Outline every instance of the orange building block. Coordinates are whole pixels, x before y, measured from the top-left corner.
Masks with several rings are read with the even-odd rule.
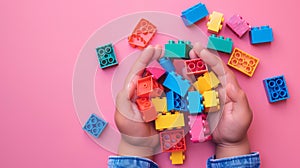
[[[204,111],[207,112],[214,112],[220,110],[220,108],[219,95],[217,91],[213,90],[209,91],[205,91],[203,94],[203,97],[204,101],[203,99]]]
[[[176,164],[183,164],[184,160],[185,160],[185,156],[183,152],[184,151],[175,151],[177,152],[172,152],[170,156],[170,160],[173,162],[171,163],[175,165]]]
[[[138,78],[137,85],[137,96],[142,97],[154,97],[161,96],[161,95],[163,92],[163,86],[156,81],[153,77],[154,76],[146,76],[146,77],[139,79]]]
[[[153,37],[155,34],[157,30],[156,26],[152,24],[152,23],[145,19],[141,19],[136,26],[132,33],[128,38],[128,43],[133,47],[137,47],[144,48],[148,45],[150,41]]]
[[[142,98],[144,97],[136,99],[136,103],[140,112],[142,115],[142,117],[145,122],[149,122],[155,120],[157,117],[157,110],[156,112],[155,108],[152,103],[148,98]]]
[[[235,48],[228,62],[228,65],[233,68],[234,68],[247,75],[250,77],[252,77],[254,73],[255,69],[256,69],[259,62],[259,59],[241,50],[242,49]]]
[[[217,77],[213,71],[209,71],[211,72],[207,72],[202,76],[198,77],[197,81],[194,84],[194,86],[202,95],[204,91],[208,91],[214,88],[217,88],[220,83],[219,79]]]

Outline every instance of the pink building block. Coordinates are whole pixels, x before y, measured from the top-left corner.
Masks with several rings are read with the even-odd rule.
[[[250,28],[249,23],[246,22],[241,16],[236,14],[237,15],[234,15],[228,20],[226,24],[237,36],[241,38]]]
[[[191,141],[194,142],[204,142],[212,139],[212,136],[210,135],[210,131],[208,123],[206,120],[206,115],[204,114],[200,114],[202,115],[190,115],[189,118],[189,122],[190,130],[189,132],[191,136]]]
[[[146,70],[147,73],[153,75],[153,76],[155,79],[159,79],[163,74],[165,74],[166,71],[161,67],[147,67]]]

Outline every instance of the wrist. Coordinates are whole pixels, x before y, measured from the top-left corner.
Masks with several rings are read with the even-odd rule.
[[[244,138],[240,141],[232,143],[221,143],[216,145],[216,150],[215,155],[216,159],[230,157],[236,156],[249,154],[251,153],[250,146],[247,136],[244,137],[246,138]]]
[[[153,160],[154,150],[152,147],[139,146],[131,144],[122,139],[121,140],[119,145],[118,154],[118,155],[127,156],[137,156],[147,158]]]

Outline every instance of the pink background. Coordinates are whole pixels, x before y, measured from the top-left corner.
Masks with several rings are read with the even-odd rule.
[[[94,143],[82,130],[74,108],[72,93],[72,79],[74,67],[79,52],[92,33],[109,21],[123,15],[141,11],[162,11],[180,15],[181,11],[199,2],[200,1],[176,1],[172,0],[158,1],[131,1],[125,4],[117,1],[63,1],[53,0],[45,2],[30,0],[26,1],[0,1],[0,14],[1,26],[0,30],[1,48],[0,76],[1,80],[0,95],[0,131],[1,135],[0,146],[0,167],[102,167],[106,167],[107,157],[113,154]],[[296,21],[298,16],[297,1],[278,2],[269,0],[261,1],[246,1],[230,0],[226,1],[203,1],[210,12],[216,10],[225,14],[225,20],[237,12],[253,25],[260,25],[269,24],[273,29],[275,41],[269,45],[262,45],[254,46],[250,45],[248,34],[240,40],[225,26],[220,35],[232,38],[236,46],[261,59],[260,63],[253,77],[250,78],[234,70],[241,85],[248,95],[249,100],[254,113],[254,119],[249,132],[252,150],[261,152],[262,167],[295,167],[300,165],[297,161],[300,148],[299,121],[299,104],[295,101],[300,98],[298,88],[292,83],[297,83],[296,72],[297,62],[292,59],[300,55],[296,45],[299,37],[296,31],[300,24]],[[269,105],[262,84],[262,79],[281,74],[285,74],[291,97],[288,101]],[[199,144],[188,143],[188,148],[193,149],[186,152],[186,162],[182,167],[204,167],[207,157],[213,154],[213,144],[209,143]],[[167,154],[162,154],[157,157],[157,162],[163,167],[171,167]],[[205,21],[197,24],[206,32]],[[111,116],[107,116],[107,120],[114,125]],[[220,56],[227,62],[229,57],[225,55]]]

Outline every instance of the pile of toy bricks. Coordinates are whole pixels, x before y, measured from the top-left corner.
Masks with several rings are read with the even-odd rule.
[[[144,121],[147,122],[155,121],[155,126],[156,130],[161,131],[160,136],[161,148],[163,152],[171,152],[170,160],[171,158],[173,164],[182,164],[185,158],[184,153],[182,153],[186,150],[185,133],[184,129],[185,125],[185,116],[188,116],[189,120],[189,130],[192,142],[203,142],[211,139],[209,126],[206,120],[207,114],[210,112],[215,112],[220,110],[218,91],[215,90],[220,83],[213,71],[208,72],[208,67],[200,58],[196,59],[189,59],[189,52],[192,48],[190,41],[182,41],[180,40],[177,42],[170,40],[168,44],[165,44],[165,55],[159,61],[160,66],[151,67],[147,67],[142,77],[137,82],[137,96],[136,103]],[[184,62],[188,79],[185,78],[177,72],[173,63],[174,59]]]

